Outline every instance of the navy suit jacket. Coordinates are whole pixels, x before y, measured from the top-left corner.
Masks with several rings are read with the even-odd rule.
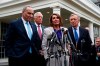
[[[6,54],[7,56],[16,57],[21,57],[28,53],[29,53],[29,48],[31,47],[32,48],[32,52],[34,55],[38,54],[38,50],[36,44],[37,46],[38,41],[36,37],[37,37],[36,28],[31,22],[30,24],[32,28],[33,33],[31,41],[29,38],[28,38],[25,27],[24,26],[23,22],[21,18],[19,18],[19,19],[10,23],[8,30],[5,37],[5,41],[4,45],[5,45]]]
[[[73,45],[77,48],[76,49],[76,52],[72,52],[72,56],[74,57],[72,61],[74,60],[74,66],[85,66],[91,63],[91,44],[92,42],[90,38],[88,30],[87,30],[83,28],[79,27],[79,38],[77,43],[76,42],[74,37],[74,33],[73,32],[72,27],[69,27],[68,29],[70,36],[72,40]],[[81,53],[81,55],[80,55],[76,53]],[[77,45],[77,47],[76,47],[76,43]]]
[[[77,43],[77,48],[76,49],[81,51],[83,53],[90,52],[91,44],[92,43],[88,30],[87,30],[83,28],[79,27],[79,39]],[[74,34],[71,26],[70,28],[69,26],[68,30],[71,37],[72,41],[76,48],[76,42],[74,36]]]
[[[32,24],[35,26],[36,30],[38,36],[36,37],[38,40],[38,45],[37,43],[38,50],[42,50],[42,46],[41,48],[42,43],[43,35],[45,27],[46,26],[41,25],[42,31],[42,38],[41,40],[38,34],[37,27],[34,22],[34,24]]]

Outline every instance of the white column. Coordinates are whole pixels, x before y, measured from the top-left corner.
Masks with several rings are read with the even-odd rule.
[[[60,7],[56,6],[54,7],[53,8],[53,13],[56,13],[60,15]]]
[[[94,36],[93,27],[93,23],[91,22],[89,22],[89,31],[91,39],[94,45]]]

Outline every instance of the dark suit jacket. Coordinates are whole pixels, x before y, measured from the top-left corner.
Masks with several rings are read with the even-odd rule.
[[[23,23],[21,18],[19,18],[19,19],[10,23],[8,30],[5,37],[5,41],[4,45],[5,45],[6,54],[7,56],[16,57],[21,57],[27,54],[28,52],[29,54],[29,48],[31,47],[32,48],[32,52],[34,55],[38,54],[38,50],[36,46],[36,45],[38,42],[39,41],[35,38],[37,37],[36,28],[34,25],[33,26],[31,22],[30,24],[32,28],[33,33],[31,41],[30,39],[29,39],[27,35],[26,30]]]
[[[80,27],[79,28],[79,39],[77,43],[77,50],[79,50],[83,52],[84,53],[85,52],[89,52],[91,47],[91,43],[92,43],[88,30],[84,29]],[[68,30],[72,40],[73,43],[76,47],[76,43],[73,32],[72,27],[69,27]]]
[[[32,24],[35,26],[36,30],[38,36],[36,37],[38,40],[39,41],[37,46],[39,51],[40,50],[43,48],[41,46],[42,42],[42,38],[41,40],[38,34],[37,27],[35,24],[35,23]],[[41,25],[42,31],[42,37],[43,39],[43,35],[45,27],[45,26]]]
[[[79,27],[79,38],[77,43],[77,47],[76,50],[77,50],[77,52],[80,52],[82,55],[77,55],[76,53],[75,55],[77,55],[77,56],[75,56],[75,59],[74,59],[76,63],[76,65],[75,66],[82,66],[83,65],[84,66],[84,65],[87,65],[87,63],[89,63],[90,62],[90,54],[91,54],[91,43],[92,43],[91,38],[90,38],[88,30],[84,29],[84,28]],[[75,47],[76,47],[76,42],[74,37],[74,34],[72,29],[72,27],[70,27],[68,29],[70,36]],[[76,59],[76,60],[75,59]],[[77,64],[78,64],[78,65]]]
[[[38,39],[38,44],[35,46],[39,47],[36,49],[41,50],[42,50],[42,45],[41,47],[42,43],[42,40],[45,27],[46,26],[41,25],[42,31],[42,38],[40,40],[39,34],[36,38]],[[46,66],[46,59],[45,61],[44,56],[39,54],[37,58],[38,60],[37,59],[38,65],[39,66]],[[37,27],[34,22],[33,26],[34,25],[37,31]],[[37,33],[38,35],[38,30],[37,32],[36,30]]]

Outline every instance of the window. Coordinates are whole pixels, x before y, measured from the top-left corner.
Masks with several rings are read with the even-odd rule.
[[[0,44],[0,60],[2,58],[6,58],[5,54],[5,50],[4,45],[3,46],[5,39],[4,41],[4,36],[6,32],[8,26],[9,25],[5,23],[1,23],[1,31]]]

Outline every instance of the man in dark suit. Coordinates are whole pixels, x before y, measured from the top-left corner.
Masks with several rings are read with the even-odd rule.
[[[41,12],[36,12],[34,15],[34,24],[37,29],[37,33],[38,35],[37,40],[38,38],[39,42],[37,46],[38,46],[38,50],[40,50],[40,54],[39,54],[37,59],[39,59],[36,61],[40,63],[38,63],[39,65],[37,66],[46,66],[46,62],[43,55],[41,55],[41,53],[42,47],[41,49],[42,40],[43,36],[42,38],[45,26],[42,25],[43,15]]]
[[[38,47],[36,46],[38,43],[38,39],[36,37],[38,36],[36,30],[35,26],[30,22],[33,17],[34,12],[31,6],[25,6],[27,7],[23,8],[22,13],[22,17],[17,20],[14,21],[9,24],[9,27],[5,37],[5,45],[6,55],[7,55],[9,60],[8,61],[9,66],[23,66],[27,65],[34,66],[36,63],[37,55],[39,54]]]
[[[100,37],[97,37],[95,41],[95,45],[96,53],[96,66],[100,66]]]
[[[89,61],[90,63],[89,59],[91,47],[91,42],[92,44],[91,38],[90,38],[88,30],[85,29],[79,26],[80,18],[77,14],[71,14],[70,19],[69,17],[70,22],[70,26],[71,25],[68,29],[72,42],[76,50],[75,53],[77,54],[72,53],[77,56],[73,56],[75,57],[71,60],[74,61],[74,64],[72,65],[77,66],[87,66],[87,64],[90,64]],[[72,51],[73,53],[73,50]]]

